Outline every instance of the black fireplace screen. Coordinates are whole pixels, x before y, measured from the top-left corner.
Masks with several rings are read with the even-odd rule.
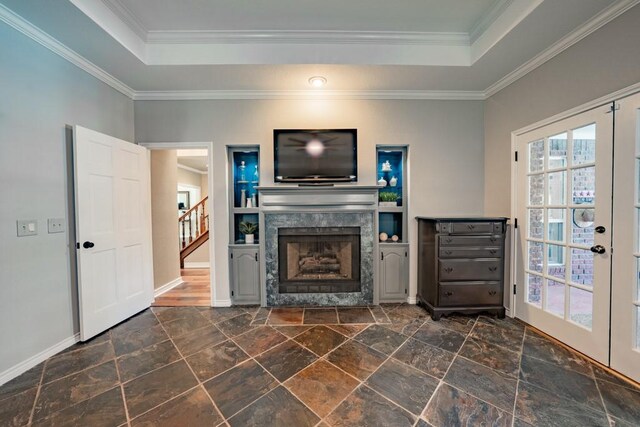
[[[356,292],[360,291],[360,227],[317,227],[315,228],[279,228],[278,233],[278,254],[280,283],[279,288],[279,293],[317,293]]]

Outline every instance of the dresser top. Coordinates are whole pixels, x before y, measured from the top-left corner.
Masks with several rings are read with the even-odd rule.
[[[494,222],[505,221],[510,218],[504,217],[490,217],[468,216],[454,216],[438,217],[420,216],[416,216],[417,221],[418,220],[438,221],[443,222],[471,222],[469,221],[478,222]]]

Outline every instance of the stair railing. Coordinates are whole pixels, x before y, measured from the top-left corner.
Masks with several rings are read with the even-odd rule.
[[[180,233],[181,250],[185,248],[209,229],[208,221],[209,217],[208,213],[206,211],[206,203],[208,195],[178,218]]]

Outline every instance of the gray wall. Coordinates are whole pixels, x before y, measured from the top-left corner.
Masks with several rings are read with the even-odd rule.
[[[0,289],[0,373],[62,341],[78,332],[76,294],[70,271],[70,255],[76,250],[68,247],[68,233],[47,234],[47,218],[67,218],[67,177],[65,125],[77,124],[127,140],[133,140],[133,102],[96,79],[5,24],[0,22],[0,170],[0,193],[3,201],[0,205],[0,271],[2,275]],[[37,236],[16,238],[16,219],[37,219],[39,231]]]
[[[535,70],[485,101],[485,213],[489,215],[499,215],[510,216],[510,196],[511,132],[631,85],[640,82],[640,5],[632,9]]]
[[[176,201],[178,174],[176,150],[155,150],[150,152],[151,196],[154,288],[156,289],[180,278],[180,258],[178,214]]]
[[[228,249],[228,234],[226,145],[257,144],[261,145],[261,183],[273,184],[273,155],[272,132],[274,128],[342,128],[353,127],[358,129],[358,152],[360,184],[371,185],[376,183],[375,144],[406,144],[410,146],[409,185],[409,236],[412,241],[411,262],[410,295],[416,295],[416,228],[414,219],[415,215],[460,214],[482,214],[484,200],[483,103],[478,101],[426,101],[270,100],[237,101],[135,101],[135,118],[136,142],[214,142],[214,164],[209,167],[215,184],[209,193],[214,199],[213,226],[214,231],[215,263],[213,273],[216,301],[229,300]]]

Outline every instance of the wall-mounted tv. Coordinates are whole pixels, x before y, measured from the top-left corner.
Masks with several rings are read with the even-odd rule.
[[[275,182],[306,183],[324,183],[353,182],[357,181],[357,129],[307,130],[276,129],[274,133]]]

